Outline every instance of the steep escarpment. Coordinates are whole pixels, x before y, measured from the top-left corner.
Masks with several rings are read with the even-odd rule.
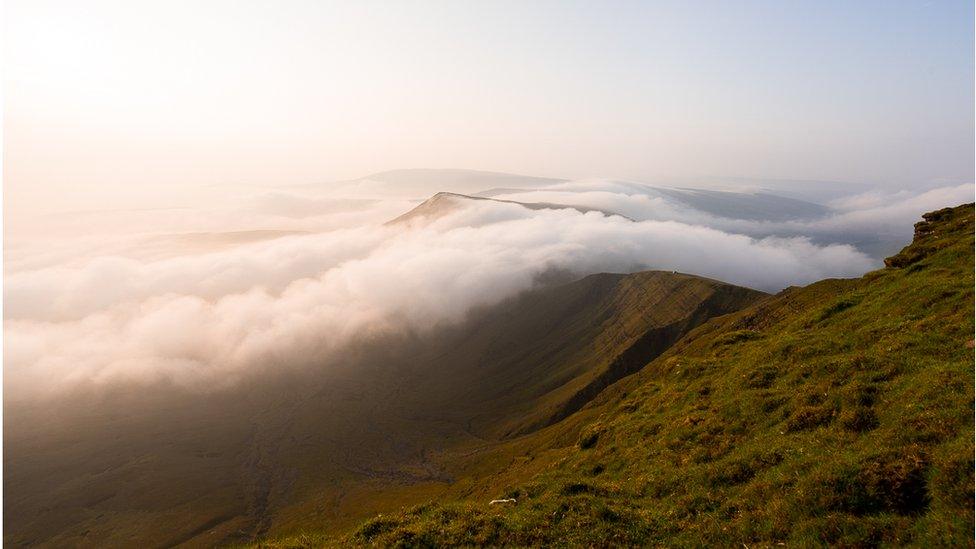
[[[693,329],[711,318],[723,315],[742,308],[743,303],[758,300],[758,295],[742,288],[728,285],[716,285],[713,293],[703,300],[686,316],[667,324],[650,328],[610,361],[606,368],[600,371],[583,387],[576,392],[549,419],[549,424],[562,419],[577,411],[594,399],[599,393],[617,381],[638,371],[649,362],[664,352],[683,336]]]
[[[433,341],[424,341],[417,353],[409,353],[406,365],[418,374],[415,393],[424,397],[417,405],[443,417],[454,417],[482,436],[497,439],[528,433],[560,420],[590,401],[602,388],[639,369],[696,326],[710,318],[736,311],[767,296],[761,292],[682,273],[650,271],[631,274],[597,274],[574,282],[533,291],[473,316],[473,320]]]

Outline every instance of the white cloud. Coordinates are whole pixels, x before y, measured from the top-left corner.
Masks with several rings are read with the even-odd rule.
[[[16,395],[34,394],[33,388],[52,391],[81,382],[169,379],[193,388],[227,384],[256,370],[326,364],[330,355],[363,335],[400,330],[425,331],[463,318],[473,307],[492,304],[533,286],[539,275],[554,267],[582,274],[640,268],[684,271],[769,291],[832,276],[858,276],[876,263],[847,245],[816,246],[804,238],[756,238],[674,221],[634,221],[565,209],[532,211],[513,204],[474,200],[458,210],[424,226],[402,227],[370,225],[241,245],[222,251],[145,262],[123,257],[98,257],[86,262],[16,272],[7,276],[5,326],[6,387]]]
[[[669,220],[710,227],[726,231],[760,237],[768,235],[826,237],[839,243],[852,243],[863,237],[874,237],[880,235],[902,237],[906,243],[911,239],[913,225],[923,213],[940,208],[974,201],[974,187],[971,183],[941,187],[921,192],[875,190],[834,200],[827,205],[832,209],[827,215],[812,219],[781,221],[761,221],[718,217],[686,206],[675,200],[657,195],[653,189],[642,185],[622,182],[587,181],[565,183],[523,193],[501,195],[496,198],[528,202],[548,202],[598,208],[619,213],[638,220]]]

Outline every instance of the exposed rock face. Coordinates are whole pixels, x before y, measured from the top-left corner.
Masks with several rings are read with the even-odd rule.
[[[942,238],[949,234],[967,230],[973,233],[973,216],[974,202],[952,208],[946,208],[923,214],[923,220],[914,225],[914,235],[913,242],[896,255],[885,259],[885,266],[891,268],[903,268],[918,262],[945,247],[949,243]]]

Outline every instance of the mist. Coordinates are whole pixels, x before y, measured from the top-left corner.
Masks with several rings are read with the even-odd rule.
[[[594,207],[622,215],[560,208],[529,209],[516,203],[458,198],[444,215],[422,216],[397,224],[384,223],[417,203],[401,198],[363,200],[283,191],[242,199],[238,213],[225,209],[212,216],[201,210],[183,218],[206,220],[206,233],[179,232],[190,225],[147,220],[147,230],[136,235],[64,238],[58,250],[25,243],[9,252],[5,289],[5,328],[6,394],[16,400],[52,396],[70,388],[124,382],[143,384],[168,381],[198,392],[225,388],[255,374],[306,368],[325,368],[350,344],[380,335],[407,333],[419,336],[463,320],[476,308],[493,305],[542,284],[546,272],[559,271],[578,277],[597,272],[630,272],[649,269],[680,271],[771,292],[829,277],[855,277],[881,265],[880,259],[855,247],[853,237],[874,231],[910,239],[911,225],[923,211],[964,201],[973,193],[970,185],[897,193],[870,191],[830,202],[829,213],[818,218],[775,222],[717,217],[684,205],[645,186],[608,181],[550,182],[540,187],[499,194],[496,198]],[[114,222],[127,224],[132,214],[121,211]],[[268,233],[238,233],[242,228],[260,228]],[[111,227],[112,216],[102,215],[101,223]]]

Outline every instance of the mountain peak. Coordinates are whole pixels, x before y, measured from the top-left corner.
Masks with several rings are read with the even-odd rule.
[[[523,202],[468,195],[452,192],[440,191],[409,211],[389,221],[384,225],[394,225],[413,222],[422,219],[429,221],[442,217],[456,210],[466,201],[473,201],[503,204],[514,204],[532,210],[557,209],[572,209],[581,213],[598,212],[607,216],[617,216],[631,221],[635,220],[615,212],[583,206],[543,202]]]

